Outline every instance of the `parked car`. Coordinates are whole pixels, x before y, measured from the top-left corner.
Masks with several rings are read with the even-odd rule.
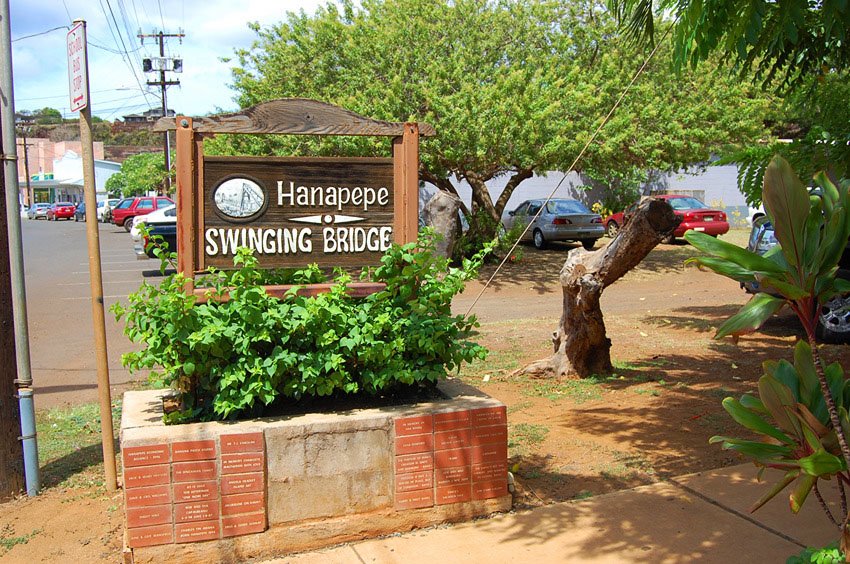
[[[583,204],[575,200],[565,199],[552,199],[547,202],[542,200],[528,200],[520,204],[515,210],[508,212],[507,217],[503,218],[506,229],[510,229],[519,224],[526,225],[531,221],[532,225],[526,230],[523,240],[531,240],[536,248],[543,249],[549,241],[578,241],[588,250],[594,247],[597,240],[604,235],[604,228],[600,215],[592,212]],[[539,210],[540,214],[534,219]]]
[[[48,208],[46,216],[47,220],[53,220],[64,219],[68,220],[73,217],[76,208],[75,204],[68,202],[55,202]]]
[[[822,306],[819,316],[817,329],[817,336],[822,342],[839,343],[850,343],[850,295],[835,297]],[[766,214],[754,220],[748,241],[747,249],[762,256],[778,245],[773,226]],[[850,251],[846,248],[839,262],[837,276],[844,279],[850,280]],[[757,293],[763,290],[758,282],[741,283],[741,287],[749,293]]]
[[[97,213],[97,218],[99,222],[110,222],[112,215],[112,210],[121,200],[116,198],[114,199],[109,199],[98,202]]]
[[[78,205],[77,205],[73,215],[75,222],[81,221],[85,221],[86,217],[86,211],[85,204],[86,203],[82,202]]]
[[[158,209],[169,205],[173,205],[174,201],[167,197],[132,197],[121,200],[115,207],[112,212],[112,223],[118,226],[123,226],[128,233],[132,227],[132,218],[139,216],[146,215]]]
[[[161,236],[168,247],[168,250],[176,252],[177,248],[176,230],[177,216],[177,210],[175,204],[160,209],[144,216],[138,216],[134,218],[132,227],[130,231],[136,255],[138,259],[156,258],[152,249],[147,248],[150,238],[157,235]],[[147,226],[148,236],[144,237],[139,228],[143,225]]]
[[[50,208],[51,204],[47,203],[36,203],[31,205],[27,212],[27,217],[32,220],[42,218],[47,218],[47,210]]]
[[[699,231],[714,236],[722,235],[728,232],[730,227],[724,211],[710,208],[698,199],[690,196],[671,194],[653,195],[652,197],[663,199],[667,201],[673,209],[674,213],[682,218],[682,222],[670,236],[662,242],[669,243],[674,242],[675,238],[682,237],[686,231],[691,230]],[[626,224],[639,203],[634,203],[621,212],[616,213],[607,217],[604,222],[606,233],[612,238]]]

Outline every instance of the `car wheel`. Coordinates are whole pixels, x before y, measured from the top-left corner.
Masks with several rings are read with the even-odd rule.
[[[589,251],[593,249],[595,245],[597,240],[595,239],[585,239],[580,241],[584,249]]]
[[[608,237],[613,238],[618,234],[619,230],[619,225],[613,220],[608,222],[606,226],[606,233]]]
[[[75,222],[78,222],[79,220],[79,216],[75,214],[74,217]]]
[[[539,229],[535,229],[533,233],[533,243],[536,249],[544,249],[546,246],[546,241],[542,233]]]
[[[850,343],[850,295],[840,295],[834,297],[822,306],[819,313],[816,334],[821,341],[827,343]]]
[[[132,218],[126,218],[124,221],[123,226],[126,232],[130,232],[132,227]]]

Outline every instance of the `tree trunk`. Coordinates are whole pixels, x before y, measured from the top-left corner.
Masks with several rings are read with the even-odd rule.
[[[608,246],[592,252],[579,248],[570,251],[560,273],[560,280],[563,290],[563,309],[558,329],[553,334],[554,353],[551,357],[532,363],[518,372],[541,377],[585,377],[601,374],[610,374],[612,370],[610,355],[611,342],[607,337],[600,302],[602,291],[624,275],[635,266],[665,237],[674,231],[681,221],[666,201],[652,198],[645,198]]]
[[[424,207],[421,214],[425,225],[433,227],[436,233],[442,234],[442,239],[436,243],[436,251],[439,255],[450,258],[452,254],[455,243],[460,235],[461,229],[459,213],[461,203],[460,198],[439,189],[432,197]]]

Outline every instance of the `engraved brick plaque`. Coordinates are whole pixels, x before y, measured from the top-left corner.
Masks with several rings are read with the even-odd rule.
[[[435,432],[465,428],[471,427],[471,418],[470,411],[465,410],[459,411],[443,412],[434,414],[434,428]]]
[[[396,493],[420,490],[431,488],[433,485],[433,472],[430,470],[420,472],[401,474],[396,475]]]
[[[143,487],[164,484],[168,484],[170,480],[170,465],[164,464],[163,465],[145,466],[124,469],[124,480],[125,488],[130,488]]]
[[[221,500],[221,507],[222,515],[229,516],[246,513],[255,513],[265,511],[265,503],[264,492],[254,492],[250,493],[230,495],[223,496]]]
[[[166,484],[162,485],[125,489],[125,499],[127,508],[157,505],[170,504],[172,500],[170,486]]]
[[[178,483],[173,485],[174,497],[174,503],[194,502],[211,500],[219,498],[218,483],[215,481],[204,481],[202,482],[192,482]]]
[[[472,441],[474,445],[490,444],[497,443],[507,443],[507,430],[506,426],[492,426],[488,427],[479,427],[474,429]]]
[[[458,466],[464,466],[469,464],[471,459],[471,449],[461,448],[462,449],[443,450],[435,452],[435,468],[444,468]]]
[[[225,517],[222,518],[222,527],[221,531],[223,537],[229,537],[264,532],[266,525],[265,513],[247,514]]]
[[[180,482],[203,481],[214,480],[217,476],[217,462],[213,460],[211,461],[200,461],[177,463],[173,463],[173,480],[175,483]]]
[[[506,406],[500,406],[496,407],[477,409],[472,411],[472,423],[473,427],[480,427],[498,425],[507,425]]]
[[[470,482],[471,478],[470,466],[455,466],[457,467],[441,468],[435,469],[435,482],[437,487],[453,485],[459,485]]]
[[[172,462],[183,462],[203,460],[214,460],[217,454],[215,440],[198,440],[194,441],[188,441],[172,443]]]
[[[195,521],[207,521],[219,519],[219,500],[211,500],[209,501],[183,503],[175,504],[175,522],[179,523]]]
[[[395,494],[395,508],[399,510],[414,509],[419,508],[430,507],[434,505],[434,493],[433,489],[399,493]]]
[[[222,454],[228,454],[248,452],[264,452],[264,440],[263,433],[259,432],[255,433],[244,433],[221,435],[220,440]]]
[[[439,505],[466,502],[471,500],[471,489],[469,484],[463,484],[440,487],[436,487],[436,504]]]
[[[474,445],[471,449],[471,462],[475,464],[501,462],[507,461],[507,442],[503,443],[494,443],[482,445]]]
[[[397,437],[395,443],[397,455],[430,452],[433,448],[433,434],[426,434],[424,435],[418,435],[402,437]]]
[[[433,419],[431,415],[423,415],[414,417],[398,418],[394,420],[396,437],[415,435],[430,434],[433,430]]]
[[[255,472],[262,472],[264,469],[264,454],[262,453],[243,453],[222,455],[221,459],[223,475],[248,473]]]
[[[506,479],[507,467],[506,461],[502,462],[478,464],[472,465],[472,477],[473,481],[488,481],[498,479]]]
[[[397,474],[403,473],[425,471],[434,469],[434,457],[432,453],[423,453],[397,456],[395,463],[395,470]]]
[[[221,483],[221,494],[226,495],[250,492],[263,491],[265,486],[264,481],[264,475],[261,473],[253,473],[249,474],[231,475],[222,476]]]
[[[128,546],[134,548],[166,544],[170,544],[174,542],[173,529],[171,524],[137,528],[131,528],[127,530]]]
[[[504,479],[472,483],[472,494],[473,499],[478,500],[489,499],[508,495],[507,480],[505,477]]]
[[[132,508],[127,508],[126,512],[127,524],[128,528],[144,527],[169,523],[172,521],[172,505],[167,505],[151,506]]]
[[[214,521],[182,523],[175,524],[175,542],[180,543],[197,542],[201,541],[218,539],[220,536],[220,526],[219,521]]]
[[[165,464],[169,463],[169,456],[168,445],[163,444],[151,445],[128,447],[122,449],[123,463],[123,468],[128,468],[140,466],[145,466],[157,464]]]
[[[454,430],[442,431],[434,433],[434,450],[441,450],[463,448],[469,446],[471,441],[471,429],[456,429]]]

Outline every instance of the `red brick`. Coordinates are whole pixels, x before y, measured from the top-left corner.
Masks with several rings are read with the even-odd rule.
[[[471,420],[470,411],[465,410],[463,411],[455,411],[438,413],[434,414],[434,428],[435,432],[440,431],[451,430],[471,427]]]
[[[397,456],[395,462],[395,469],[396,473],[416,472],[427,470],[432,470],[434,467],[434,457],[432,452],[423,453],[408,455]]]
[[[173,526],[169,524],[155,526],[127,529],[128,547],[135,548],[173,543],[174,539],[173,534]]]
[[[222,476],[221,481],[221,491],[222,495],[260,491],[264,491],[265,485],[264,474],[259,473]]]
[[[232,474],[238,474],[256,472],[261,472],[265,469],[264,453],[240,453],[238,454],[230,454],[222,455],[221,462],[223,475]]]
[[[507,444],[507,426],[491,426],[489,427],[478,427],[473,430],[472,441],[472,445],[478,445],[500,443]]]
[[[177,463],[173,464],[173,480],[175,483],[180,482],[189,482],[213,480],[217,478],[217,463],[214,461],[200,461]]]
[[[435,451],[460,448],[470,446],[471,442],[471,429],[455,429],[455,430],[435,432],[434,437],[434,447]]]
[[[174,492],[174,502],[179,503],[204,501],[214,499],[218,499],[219,495],[218,483],[215,481],[204,481],[202,482],[189,482],[174,484],[173,488]]]
[[[170,504],[164,505],[130,508],[126,508],[127,528],[145,527],[164,524],[172,522],[172,507]]]
[[[495,479],[506,479],[507,473],[507,462],[506,460],[502,462],[478,464],[472,464],[472,478],[474,482],[494,480]]]
[[[396,455],[410,454],[428,452],[433,450],[433,434],[418,435],[401,437],[396,438],[395,445],[395,451]]]
[[[434,506],[434,494],[433,489],[415,491],[400,493],[395,495],[395,509],[402,510],[430,507]]]
[[[475,464],[499,462],[503,462],[507,460],[507,443],[494,443],[483,445],[472,445],[471,452],[472,457],[471,462]]]
[[[122,448],[123,463],[123,467],[126,468],[159,464],[167,464],[169,460],[168,444],[159,444],[157,445],[151,445],[128,447]]]
[[[471,457],[470,449],[466,448],[458,449],[436,451],[434,454],[435,460],[435,468],[444,468],[469,465]]]
[[[394,420],[395,430],[395,436],[397,437],[414,435],[429,434],[433,432],[433,418],[431,414],[413,417],[398,418]]]
[[[247,514],[222,518],[222,537],[228,537],[237,536],[254,533],[259,533],[264,531],[266,527],[266,518],[264,512],[257,514]]]
[[[180,523],[196,521],[206,521],[217,520],[219,517],[219,499],[215,500],[175,504],[174,508],[175,522]]]
[[[473,427],[477,427],[499,425],[507,425],[506,406],[499,406],[497,407],[485,408],[472,410],[472,423]]]
[[[171,495],[171,490],[168,484],[139,488],[125,489],[125,497],[126,507],[130,508],[135,507],[141,507],[155,505],[170,504],[172,500]]]
[[[181,543],[194,542],[218,539],[220,535],[219,521],[207,521],[201,522],[179,523],[175,525],[175,543]]]
[[[170,481],[170,465],[165,464],[163,465],[147,466],[124,469],[124,484],[125,488],[131,488],[144,487],[163,484],[168,484]]]
[[[220,435],[221,450],[222,454],[229,454],[243,452],[264,452],[264,437],[262,432],[244,433]]]
[[[436,485],[438,487],[453,485],[458,485],[470,482],[471,478],[470,466],[455,466],[457,467],[439,468],[434,472]]]
[[[395,478],[395,489],[397,493],[427,489],[433,487],[433,472],[429,470],[420,472],[399,474]]]
[[[203,460],[214,460],[217,456],[215,440],[197,440],[193,441],[176,442],[171,444],[172,452],[172,462],[183,462]]]
[[[222,515],[228,516],[246,513],[265,512],[265,502],[264,491],[248,493],[222,496],[221,501],[221,507]]]
[[[478,500],[495,498],[504,496],[508,494],[507,480],[506,478],[501,480],[495,480],[473,483],[472,488],[473,499]]]
[[[467,502],[471,500],[471,491],[470,484],[462,484],[449,486],[439,487],[436,488],[436,504],[441,505],[454,503]]]

